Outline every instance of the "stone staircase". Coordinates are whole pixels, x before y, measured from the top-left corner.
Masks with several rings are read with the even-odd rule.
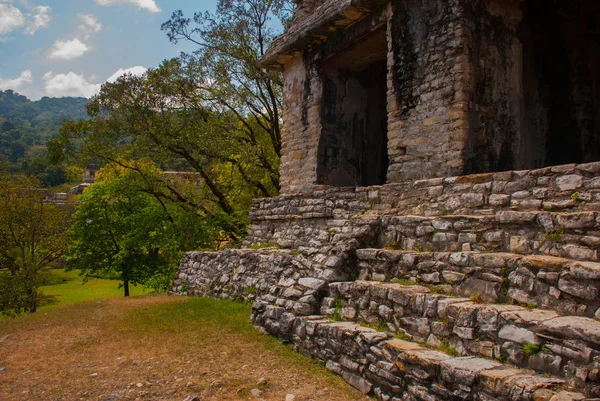
[[[557,166],[540,170],[486,174],[407,182],[376,187],[319,189],[311,194],[288,195],[254,201],[245,249],[187,253],[173,286],[172,293],[252,300],[254,325],[290,343],[293,347],[321,361],[356,388],[381,400],[590,400],[600,397],[600,277],[600,162],[583,165]]]

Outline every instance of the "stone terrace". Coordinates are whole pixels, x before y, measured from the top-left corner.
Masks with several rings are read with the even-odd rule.
[[[254,324],[324,363],[358,389],[381,400],[576,400],[600,398],[600,302],[597,295],[600,288],[600,163],[558,166],[541,169],[423,180],[365,188],[320,189],[310,194],[296,194],[254,201],[250,230],[244,249],[233,249],[215,253],[193,252],[186,255],[172,289],[172,293],[252,300]]]

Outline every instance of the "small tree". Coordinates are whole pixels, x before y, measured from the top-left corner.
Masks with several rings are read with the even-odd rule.
[[[67,231],[71,222],[71,209],[68,204],[61,207],[45,202],[45,191],[40,189],[40,183],[32,178],[21,177],[16,179],[0,178],[0,312],[7,315],[12,315],[24,312],[35,312],[38,305],[37,274],[40,270],[53,265],[62,257],[67,248]]]
[[[99,182],[90,187],[79,197],[73,225],[70,231],[72,241],[67,263],[68,269],[79,269],[85,278],[102,276],[119,280],[127,297],[130,293],[130,285],[141,284],[161,291],[167,288],[184,251],[209,246],[215,234],[205,218],[194,211],[187,210],[158,196],[160,188],[149,188],[154,185],[161,185],[160,172],[149,163],[136,162],[132,167],[101,170],[98,175]],[[143,177],[155,177],[154,182],[138,181],[140,176],[136,172],[137,168],[145,171]]]

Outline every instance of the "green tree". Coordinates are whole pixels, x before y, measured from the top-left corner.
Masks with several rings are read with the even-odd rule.
[[[32,178],[21,177],[16,179],[0,178],[0,270],[0,285],[3,289],[0,293],[0,312],[10,315],[25,312],[36,312],[39,298],[36,282],[38,272],[42,269],[50,267],[62,257],[67,248],[67,233],[71,220],[71,209],[69,205],[58,206],[45,202],[46,192],[40,188],[39,181]]]
[[[172,41],[186,40],[198,44],[198,50],[192,54],[184,54],[139,77],[127,75],[110,84],[106,84],[87,106],[90,119],[64,123],[60,136],[48,146],[54,163],[76,156],[81,165],[89,162],[118,164],[119,159],[151,159],[165,169],[195,171],[203,178],[197,192],[181,193],[168,186],[169,191],[161,194],[171,200],[189,204],[209,215],[218,216],[223,229],[235,240],[243,236],[252,198],[275,196],[279,190],[279,160],[281,149],[281,78],[279,74],[262,70],[256,64],[274,37],[272,18],[286,18],[285,1],[253,0],[220,1],[216,14],[196,14],[193,20],[186,19],[179,10],[162,27]]]
[[[160,194],[171,200],[188,204],[208,214],[220,215],[223,228],[235,239],[240,238],[244,231],[246,216],[253,197],[277,195],[278,191],[272,180],[271,172],[263,167],[256,153],[260,153],[277,169],[279,159],[270,142],[269,135],[252,120],[246,122],[246,126],[256,129],[255,141],[257,146],[249,146],[244,139],[246,130],[230,110],[207,109],[199,93],[193,71],[186,67],[178,60],[171,60],[139,77],[129,75],[102,87],[102,91],[89,102],[88,109],[91,119],[65,123],[60,136],[49,145],[56,162],[71,156],[78,158],[80,164],[97,160],[129,168],[141,175],[143,171],[122,163],[118,160],[149,159],[159,163],[163,168],[198,172],[202,180],[196,192],[182,193],[167,184],[168,191]]]
[[[179,58],[180,62],[192,71],[203,104],[214,110],[227,110],[236,118],[237,124],[220,127],[246,146],[254,150],[255,162],[268,173],[273,186],[279,189],[278,158],[281,153],[282,82],[280,73],[260,69],[257,65],[278,31],[276,20],[283,24],[291,17],[291,2],[284,0],[219,0],[216,13],[195,13],[192,18],[186,18],[181,10],[175,11],[170,19],[160,27],[174,44],[182,40],[190,42],[198,46],[197,50],[190,54],[182,54]],[[272,151],[278,156],[275,161],[268,155]],[[268,139],[267,143],[262,142],[263,131]]]
[[[158,177],[162,174],[149,163],[135,162],[135,168],[105,168],[97,175],[100,181],[90,187],[78,199],[78,204],[70,234],[72,240],[67,263],[67,269],[79,269],[85,278],[101,276],[119,280],[124,289],[124,295],[128,297],[130,285],[140,284],[159,290],[167,288],[184,251],[211,246],[217,234],[204,216],[154,195],[167,188],[159,188],[163,181]],[[153,182],[141,180],[135,169],[144,170],[144,177],[155,177]]]

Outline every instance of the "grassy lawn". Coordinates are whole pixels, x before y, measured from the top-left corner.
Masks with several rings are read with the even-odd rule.
[[[295,394],[295,401],[321,400],[340,401],[367,399],[342,380],[309,358],[293,351],[276,339],[262,333],[250,324],[250,305],[223,300],[160,295],[98,300],[59,308],[0,322],[0,367],[5,369],[0,372],[0,400],[19,400],[181,400],[194,393],[201,400],[242,400],[257,399],[250,394],[253,389],[259,389],[264,400],[283,401],[287,394]],[[263,377],[267,383],[258,384]]]
[[[62,306],[87,301],[99,299],[120,297],[123,296],[123,289],[118,289],[119,281],[103,279],[91,279],[87,282],[83,283],[78,271],[74,271],[66,272],[61,269],[53,269],[40,272],[39,277],[40,286],[43,296],[39,309],[41,311],[46,311],[58,306]],[[131,286],[130,291],[132,296],[148,294],[150,290],[145,290],[140,286],[135,287]]]

